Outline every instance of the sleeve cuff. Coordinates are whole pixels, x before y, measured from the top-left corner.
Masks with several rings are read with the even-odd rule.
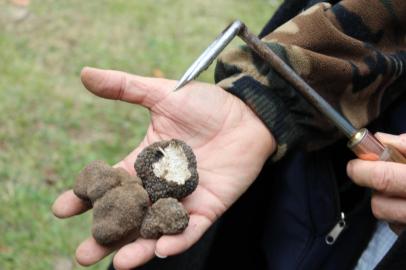
[[[292,148],[299,140],[302,135],[302,133],[295,123],[295,121],[288,109],[286,108],[285,103],[281,98],[272,91],[269,91],[268,87],[262,84],[251,77],[246,75],[247,76],[237,76],[240,78],[233,78],[233,80],[227,80],[221,81],[218,85],[232,94],[243,100],[258,116],[273,134],[277,142],[277,148],[271,159],[276,161],[285,155],[289,148]],[[231,84],[227,85],[229,81]]]

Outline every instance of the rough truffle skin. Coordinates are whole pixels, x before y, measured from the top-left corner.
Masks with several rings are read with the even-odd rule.
[[[104,192],[100,190],[101,193],[103,193],[107,190],[111,188],[110,185],[116,185],[114,179],[111,179],[111,176],[114,175],[113,170],[108,164],[103,161],[97,160],[87,165],[79,174],[76,179],[75,185],[73,189],[74,193],[80,198],[84,200],[90,200],[88,193],[88,189],[95,184],[98,185],[96,181],[101,181],[106,182],[108,186],[104,188]]]
[[[156,202],[149,208],[147,213],[142,224],[140,233],[143,238],[150,239],[155,239],[159,238],[162,234],[168,235],[182,233],[187,226],[189,221],[189,216],[182,204],[173,198],[164,198],[160,199]]]
[[[74,192],[79,198],[91,202],[93,206],[93,220],[92,233],[97,242],[102,245],[111,245],[116,243],[125,238],[138,235],[141,225],[149,204],[149,198],[147,193],[141,185],[141,181],[138,177],[129,175],[126,171],[120,168],[113,168],[103,161],[95,161],[86,166],[77,177]]]
[[[137,175],[141,178],[144,187],[147,191],[152,202],[154,202],[161,198],[166,198],[170,197],[180,199],[185,197],[194,191],[198,183],[198,176],[196,158],[191,147],[182,141],[175,139],[167,141],[162,141],[154,143],[144,149],[138,156],[134,165]],[[153,164],[159,161],[164,157],[164,155],[161,150],[167,148],[171,143],[182,149],[187,159],[188,163],[187,167],[190,173],[190,177],[182,184],[167,180],[163,177],[157,177],[153,170]]]
[[[106,245],[110,245],[115,243],[129,235],[138,235],[141,225],[148,207],[149,202],[148,195],[144,189],[139,184],[129,183],[110,190],[102,197],[94,203],[93,221],[92,232],[93,236],[99,244]]]

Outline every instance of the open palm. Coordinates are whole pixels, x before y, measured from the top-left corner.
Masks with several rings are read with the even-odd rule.
[[[116,165],[125,169],[131,174],[135,173],[133,164],[140,151],[153,142],[175,138],[187,142],[193,149],[196,155],[199,175],[199,184],[196,190],[182,202],[190,214],[189,226],[182,234],[171,236],[163,236],[157,240],[138,239],[134,242],[120,246],[114,258],[114,266],[119,269],[129,269],[144,263],[157,254],[162,257],[176,254],[185,250],[195,243],[215,220],[249,187],[260,171],[265,161],[274,150],[274,139],[261,121],[257,117],[242,101],[215,85],[194,82],[177,92],[172,92],[177,81],[141,77],[116,71],[108,71],[85,68],[82,72],[82,81],[89,90],[99,96],[110,99],[117,99],[144,106],[151,111],[151,122],[145,138],[136,149]],[[75,196],[71,190],[61,195],[55,202],[53,210],[56,215],[63,218],[82,213],[88,209],[87,205]],[[92,237],[83,242],[78,248],[76,254],[78,262],[85,265],[93,264],[115,249],[99,246]]]

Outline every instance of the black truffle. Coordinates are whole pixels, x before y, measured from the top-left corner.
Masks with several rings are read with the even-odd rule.
[[[113,168],[103,161],[98,160],[91,163],[86,166],[80,173],[77,177],[73,191],[80,198],[84,200],[91,200],[89,197],[88,190],[92,189],[101,196],[105,191],[117,185],[118,183],[116,175],[113,170]],[[101,186],[98,182],[104,182]],[[97,190],[101,188],[103,190]]]
[[[142,224],[140,233],[143,238],[151,239],[155,239],[159,238],[162,234],[168,235],[182,233],[187,226],[189,221],[189,216],[187,212],[184,208],[182,204],[173,198],[163,198],[165,199],[160,199],[156,202],[149,208],[147,213]]]
[[[132,236],[136,237],[139,233],[141,225],[149,204],[148,194],[141,185],[141,181],[138,177],[129,175],[126,171],[120,168],[113,168],[102,161],[95,161],[84,168],[77,178],[74,189],[74,193],[81,199],[92,202],[93,208],[93,221],[92,232],[93,236],[99,244],[106,245],[112,245],[121,240]]]
[[[138,237],[143,219],[148,208],[148,204],[149,202],[147,193],[139,184],[127,183],[108,191],[102,198],[95,201],[94,205],[93,218],[92,234],[99,244],[104,245],[111,245],[129,236]]]
[[[134,166],[137,173],[141,179],[144,187],[147,191],[152,202],[154,202],[161,198],[166,198],[171,197],[179,199],[185,197],[195,190],[198,183],[198,178],[196,158],[191,148],[185,142],[175,139],[168,141],[163,141],[154,143],[144,149],[138,156]]]

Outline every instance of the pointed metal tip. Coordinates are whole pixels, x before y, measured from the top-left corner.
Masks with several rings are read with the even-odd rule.
[[[189,68],[179,81],[174,90],[173,91],[177,91],[191,81],[198,77],[200,73],[207,69],[211,64],[214,60],[231,41],[241,30],[245,26],[242,22],[238,20],[228,26],[204,51],[194,62]]]
[[[174,92],[178,91],[180,89],[184,87],[182,86],[185,86],[188,82],[189,81],[184,81],[182,80],[178,82],[173,91]]]

